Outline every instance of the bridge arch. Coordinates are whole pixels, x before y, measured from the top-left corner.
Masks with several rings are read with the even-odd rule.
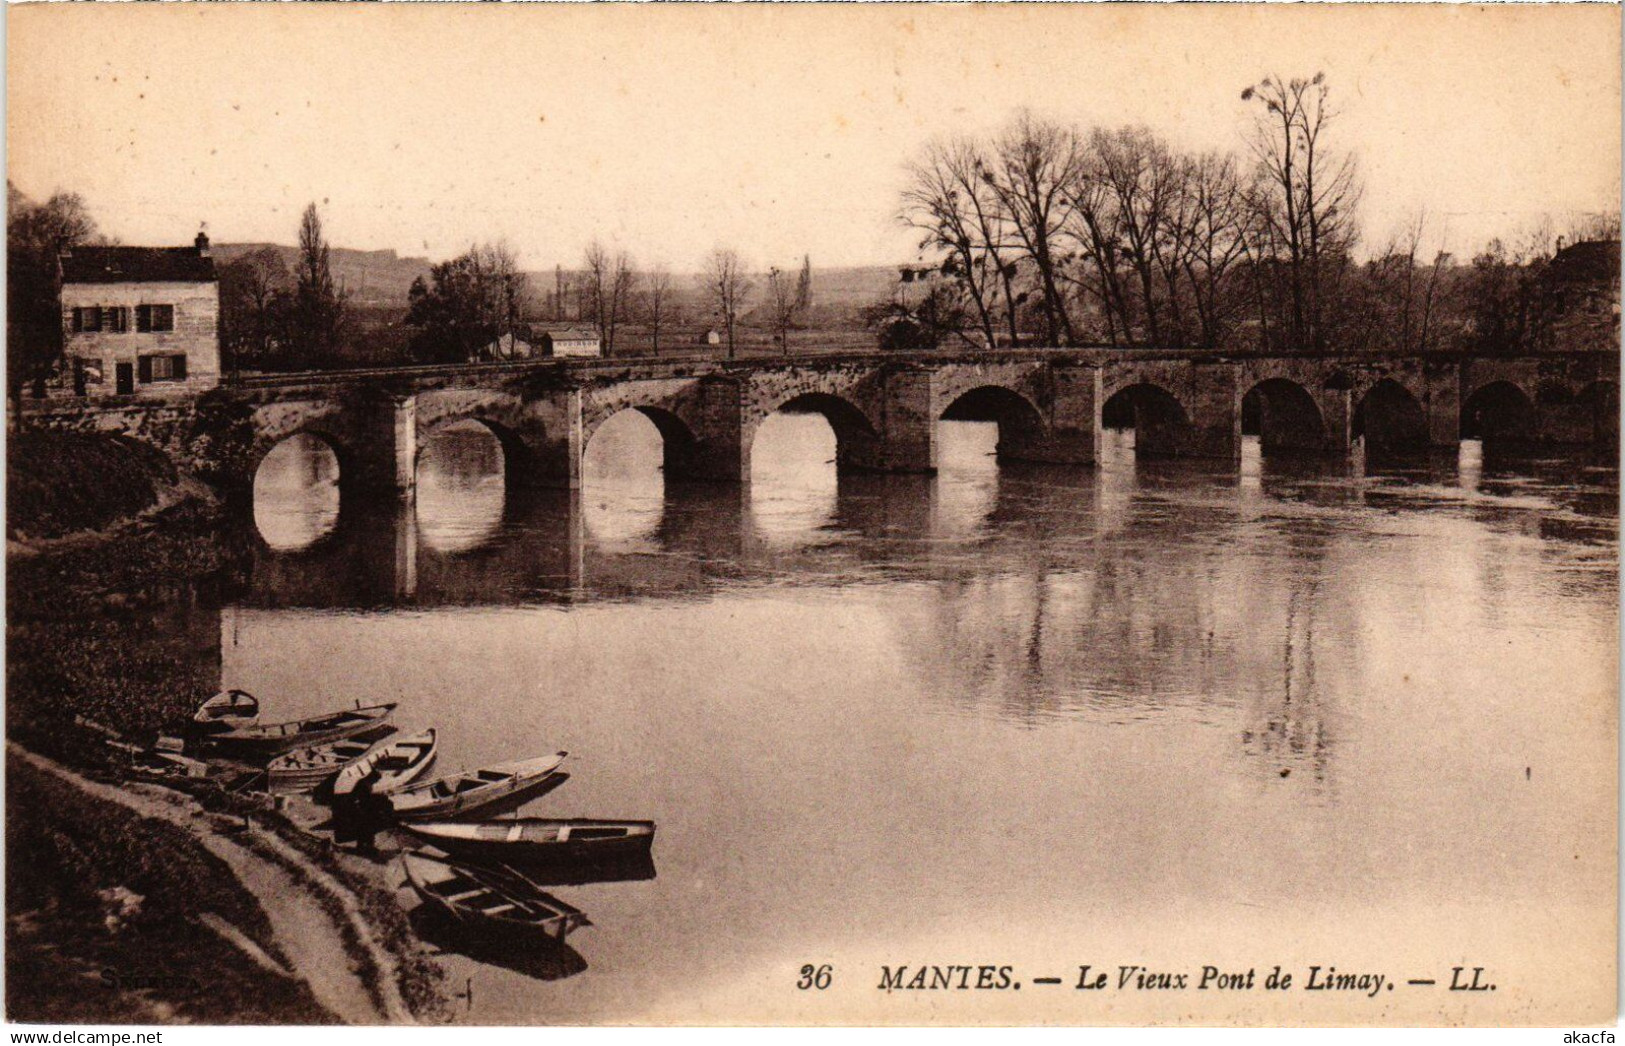
[[[992,422],[998,426],[997,457],[1001,460],[1018,460],[1047,437],[1047,427],[1040,409],[1027,397],[1005,386],[989,384],[975,387],[965,391],[952,400],[939,416],[941,420],[956,421]]]
[[[1367,453],[1384,454],[1425,450],[1429,444],[1429,430],[1425,408],[1408,387],[1392,378],[1383,378],[1372,385],[1360,399],[1353,414],[1351,437],[1357,439],[1363,438]]]
[[[1135,454],[1151,456],[1179,454],[1193,432],[1190,414],[1176,395],[1161,386],[1147,381],[1139,381],[1120,388],[1107,397],[1102,406],[1101,425],[1109,429],[1132,429],[1135,433]]]
[[[1475,389],[1461,405],[1461,434],[1464,439],[1478,439],[1487,446],[1513,444],[1532,440],[1536,434],[1536,409],[1534,403],[1523,389],[1509,381],[1496,380]]]
[[[846,398],[829,392],[811,391],[789,396],[771,406],[752,427],[743,447],[745,459],[749,463],[760,427],[776,414],[797,415],[817,414],[823,417],[835,435],[837,468],[843,470],[867,468],[873,462],[880,439],[878,428],[861,408]]]
[[[606,424],[630,411],[649,421],[660,435],[662,446],[661,468],[669,475],[676,474],[692,455],[698,441],[693,429],[677,412],[665,407],[648,404],[634,404],[602,414],[583,430],[582,439],[583,454],[591,446],[594,439]]]
[[[346,460],[349,456],[343,443],[318,427],[304,426],[284,434],[268,435],[257,440],[251,457],[250,483],[252,516],[259,535],[268,547],[277,552],[299,552],[309,549],[335,533],[345,514],[345,503],[354,484],[352,463],[347,481]]]
[[[1259,436],[1264,453],[1313,453],[1325,450],[1327,443],[1326,425],[1313,395],[1302,385],[1288,378],[1272,377],[1259,381],[1243,394],[1240,405],[1241,434]]]

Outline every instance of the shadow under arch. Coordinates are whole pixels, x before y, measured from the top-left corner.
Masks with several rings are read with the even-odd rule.
[[[998,427],[998,439],[995,449],[995,457],[1000,463],[1022,461],[1046,435],[1044,420],[1038,408],[1026,397],[1004,386],[984,385],[966,391],[953,400],[939,417],[942,421],[995,422]]]
[[[1259,436],[1263,454],[1315,454],[1325,452],[1328,443],[1325,422],[1312,394],[1300,384],[1289,379],[1277,377],[1258,382],[1243,395],[1241,402],[1241,434]]]
[[[1425,455],[1430,447],[1428,424],[1425,410],[1414,394],[1401,383],[1391,378],[1383,378],[1371,386],[1361,398],[1353,413],[1351,439],[1363,439],[1367,454],[1382,457],[1399,457]]]
[[[430,427],[419,437],[414,470],[415,495],[413,503],[422,542],[430,549],[446,553],[464,553],[487,545],[513,516],[518,499],[511,492],[517,486],[509,463],[516,451],[509,447],[518,440],[513,434],[482,418],[448,418]]]
[[[830,393],[811,392],[793,396],[780,403],[761,420],[757,430],[775,414],[794,415],[821,415],[835,435],[837,471],[871,468],[879,443],[878,431],[863,410],[848,400]],[[756,440],[753,432],[747,454],[754,456]]]
[[[1102,426],[1107,429],[1134,430],[1134,456],[1176,456],[1186,449],[1193,433],[1192,421],[1183,404],[1175,395],[1158,385],[1148,382],[1139,382],[1117,390],[1102,405]]]
[[[1462,404],[1460,421],[1462,438],[1479,440],[1488,448],[1514,447],[1531,442],[1536,434],[1536,405],[1521,388],[1508,381],[1494,381],[1475,390]]]
[[[638,546],[655,538],[664,518],[666,488],[680,472],[683,456],[692,449],[695,440],[688,426],[671,411],[649,406],[628,406],[604,416],[588,434],[582,457],[582,502],[584,523],[589,534],[613,546]]]
[[[634,412],[651,422],[661,438],[662,444],[660,468],[674,477],[685,468],[698,443],[694,430],[677,414],[666,408],[653,405],[629,405],[606,416],[595,426],[589,435],[585,447],[589,448],[605,426],[628,412]]]
[[[482,414],[449,414],[420,427],[417,434],[414,470],[421,465],[426,450],[438,438],[449,432],[481,430],[493,437],[500,451],[504,488],[512,501],[514,495],[534,487],[538,478],[536,473],[537,463],[535,455],[523,437],[513,428]]]

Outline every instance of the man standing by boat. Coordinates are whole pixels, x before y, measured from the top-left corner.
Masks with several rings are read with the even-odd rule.
[[[339,845],[353,842],[357,853],[369,857],[376,857],[375,835],[390,822],[394,810],[386,794],[378,794],[374,791],[382,775],[374,768],[348,794],[335,796],[333,806],[334,842]]]

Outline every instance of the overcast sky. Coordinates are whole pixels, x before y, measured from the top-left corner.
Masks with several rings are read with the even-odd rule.
[[[1363,212],[1368,241],[1381,240],[1410,213],[1425,208],[1459,253],[1530,224],[1539,213],[1616,210],[1620,190],[1620,11],[1613,7],[1020,6],[963,8],[904,6],[176,5],[27,5],[7,7],[8,177],[36,198],[58,189],[82,192],[105,231],[127,243],[187,243],[203,220],[218,241],[295,241],[299,210],[317,200],[334,244],[447,258],[472,242],[506,237],[529,268],[574,263],[593,236],[625,245],[640,259],[692,270],[714,245],[735,245],[753,265],[890,263],[916,256],[914,241],[893,219],[904,162],[933,135],[992,129],[1020,106],[1081,124],[1145,123],[1183,146],[1240,148],[1251,115],[1239,92],[1264,74],[1328,74],[1342,117],[1335,139],[1359,155],[1367,188]]]

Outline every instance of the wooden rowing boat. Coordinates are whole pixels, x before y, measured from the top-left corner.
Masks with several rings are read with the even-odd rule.
[[[649,853],[655,831],[653,821],[618,821],[587,819],[554,820],[537,818],[516,818],[495,821],[414,823],[406,826],[414,835],[450,854],[504,863],[520,864],[565,861],[612,861]]]
[[[478,770],[462,771],[396,790],[389,795],[398,818],[414,820],[463,818],[501,800],[539,784],[555,771],[568,753],[561,751],[554,755],[500,764]]]
[[[380,795],[405,786],[419,778],[433,764],[437,746],[437,731],[431,728],[418,733],[391,739],[370,749],[361,757],[342,769],[334,779],[333,792],[335,796],[348,795],[364,779],[375,772],[377,776],[372,787],[373,792]]]
[[[256,722],[259,712],[259,702],[253,695],[238,689],[229,689],[217,693],[201,704],[192,717],[193,729],[208,732],[215,732],[250,726]]]
[[[459,922],[484,929],[510,930],[560,941],[574,929],[591,924],[583,912],[547,893],[513,869],[491,869],[471,867],[416,851],[403,854],[402,863],[408,882],[425,904]]]
[[[276,793],[294,793],[310,791],[364,758],[373,751],[383,746],[396,731],[391,725],[379,724],[351,737],[325,744],[295,749],[273,759],[267,767],[268,789]]]
[[[269,758],[294,749],[329,743],[357,735],[383,722],[396,707],[395,702],[339,711],[283,723],[240,727],[212,735],[209,740],[216,745],[242,754]]]

